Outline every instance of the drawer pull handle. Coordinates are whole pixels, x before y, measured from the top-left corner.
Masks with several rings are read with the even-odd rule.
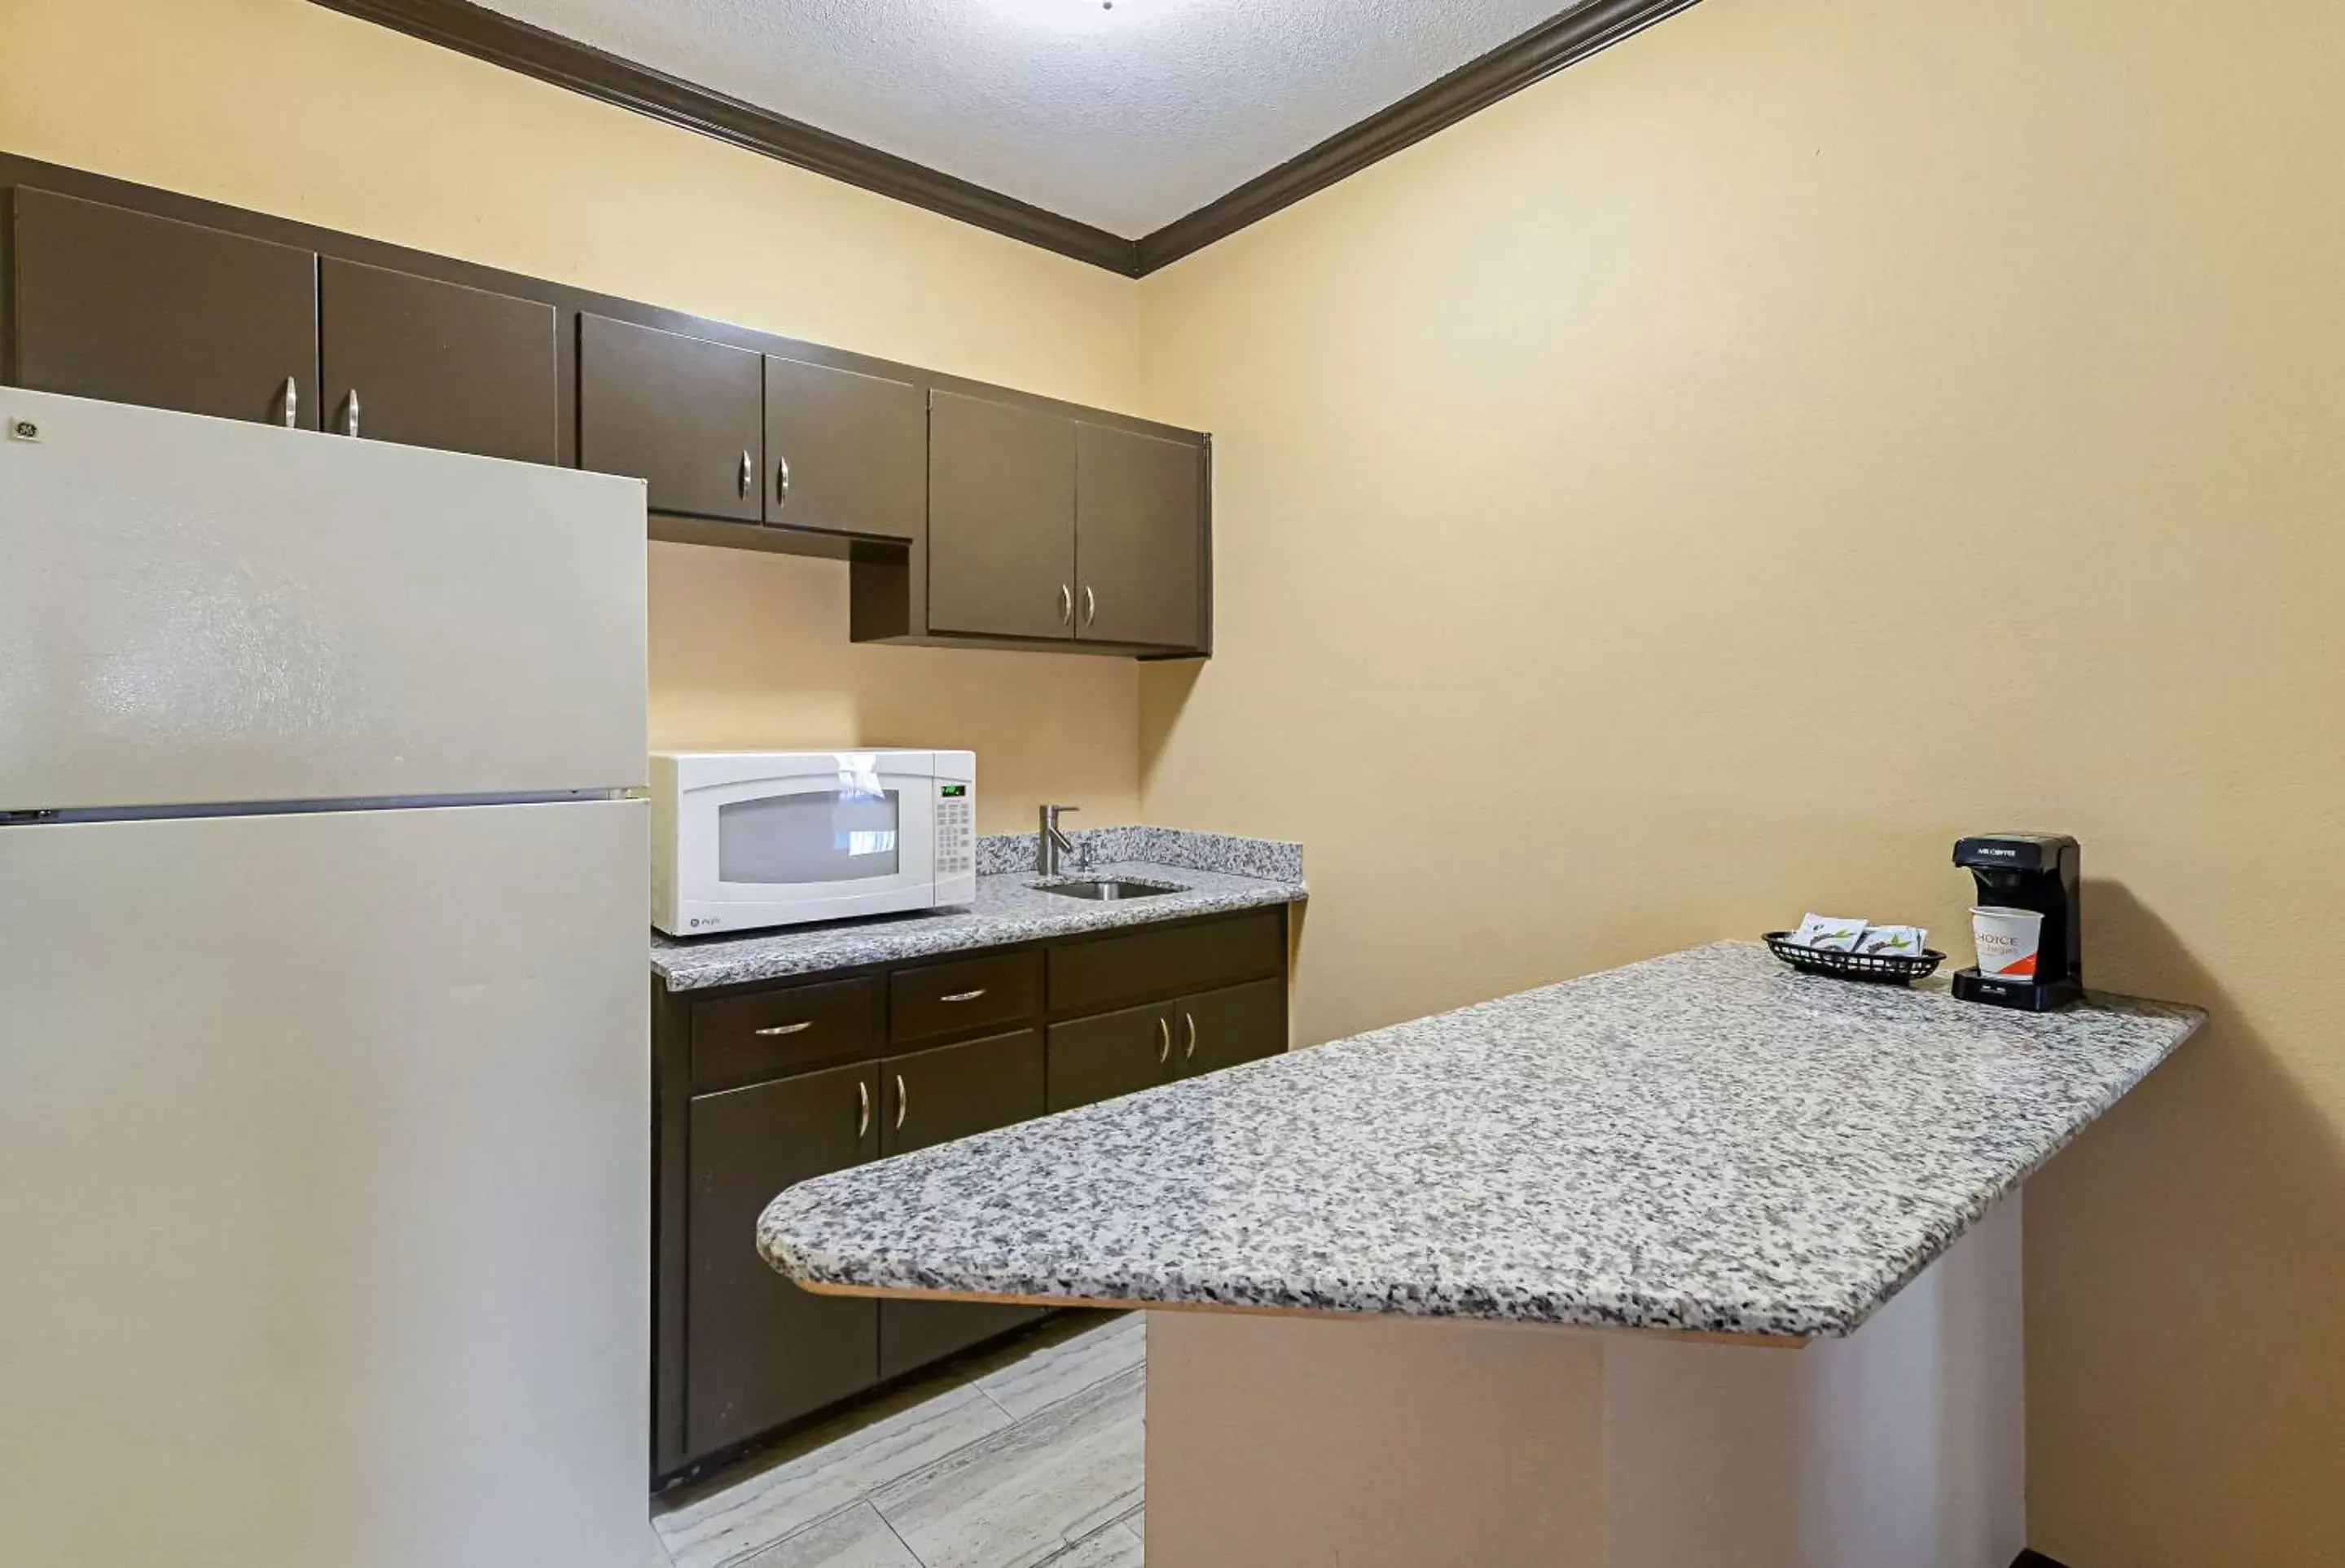
[[[971,1001],[980,998],[986,994],[986,988],[980,987],[969,991],[941,995],[939,999],[941,1003],[955,1003]]]
[[[791,1023],[756,1029],[754,1033],[760,1037],[772,1037],[791,1035],[804,1032],[812,1026],[812,1020]]]
[[[868,1134],[870,1124],[870,1097],[868,1081],[858,1080],[857,1084],[858,1096],[858,1116],[857,1131],[857,1136],[858,1143]]]
[[[1160,1066],[1165,1064],[1169,1059],[1172,1044],[1172,1034],[1169,1020],[1161,1016],[1156,1022],[1160,1041],[1156,1060]]]
[[[894,1129],[899,1131],[903,1128],[908,1107],[908,1093],[904,1077],[898,1073],[894,1078],[897,1094],[897,1107],[894,1121]]]
[[[289,375],[286,379],[281,389],[281,423],[288,428],[294,428],[298,426],[299,389],[296,378]]]
[[[1184,1029],[1184,1041],[1183,1060],[1185,1064],[1193,1059],[1198,1035],[1197,1027],[1193,1014],[1185,1012],[1183,1015]]]

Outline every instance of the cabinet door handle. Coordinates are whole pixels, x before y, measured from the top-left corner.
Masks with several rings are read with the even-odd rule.
[[[857,1085],[858,1097],[858,1115],[857,1130],[857,1136],[858,1143],[868,1134],[870,1124],[870,1097],[868,1081],[858,1079]]]
[[[342,433],[349,437],[357,437],[360,433],[360,403],[358,391],[353,387],[347,392],[343,405],[341,421]]]
[[[742,449],[736,483],[737,492],[744,498],[750,493],[754,479],[754,456],[748,449]]]
[[[1095,623],[1097,603],[1095,592],[1092,586],[1086,585],[1083,589],[1084,616],[1083,624],[1088,626]]]
[[[893,1129],[899,1131],[903,1128],[908,1107],[908,1092],[904,1077],[899,1073],[893,1077],[897,1093],[897,1105]]]
[[[1183,1015],[1184,1032],[1183,1064],[1193,1061],[1197,1043],[1198,1035],[1197,1027],[1193,1014],[1185,1012]]]
[[[807,1020],[756,1029],[755,1034],[765,1037],[787,1036],[804,1032],[812,1026],[812,1020]]]
[[[1073,596],[1070,586],[1062,584],[1059,589],[1060,609],[1060,618],[1062,625],[1071,624],[1073,610]]]
[[[981,987],[960,993],[943,994],[939,999],[942,1003],[956,1003],[976,1000],[986,994],[986,988]]]
[[[281,422],[286,428],[295,428],[298,423],[299,393],[297,379],[289,374],[285,380],[280,392],[281,403]]]
[[[777,464],[776,500],[777,508],[787,505],[789,496],[791,483],[791,471],[786,456],[777,456]]]
[[[1169,1020],[1161,1016],[1155,1021],[1160,1038],[1160,1044],[1156,1058],[1157,1064],[1161,1066],[1168,1063],[1172,1044],[1172,1033]]]

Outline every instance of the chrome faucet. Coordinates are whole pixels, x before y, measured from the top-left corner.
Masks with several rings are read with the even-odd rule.
[[[1079,853],[1077,846],[1058,826],[1061,814],[1079,810],[1078,807],[1045,804],[1041,807],[1036,870],[1038,876],[1051,877],[1061,874],[1061,856]]]

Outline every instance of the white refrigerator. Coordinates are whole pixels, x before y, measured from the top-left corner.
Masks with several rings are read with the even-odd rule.
[[[645,1556],[649,1261],[646,876],[645,740],[644,487],[628,480],[0,388],[0,1563],[14,1567],[642,1568]]]

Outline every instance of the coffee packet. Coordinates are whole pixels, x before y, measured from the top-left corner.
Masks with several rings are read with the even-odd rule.
[[[1867,929],[1867,923],[1863,920],[1822,916],[1810,911],[1805,917],[1792,940],[1795,944],[1819,951],[1838,952],[1854,952]]]

